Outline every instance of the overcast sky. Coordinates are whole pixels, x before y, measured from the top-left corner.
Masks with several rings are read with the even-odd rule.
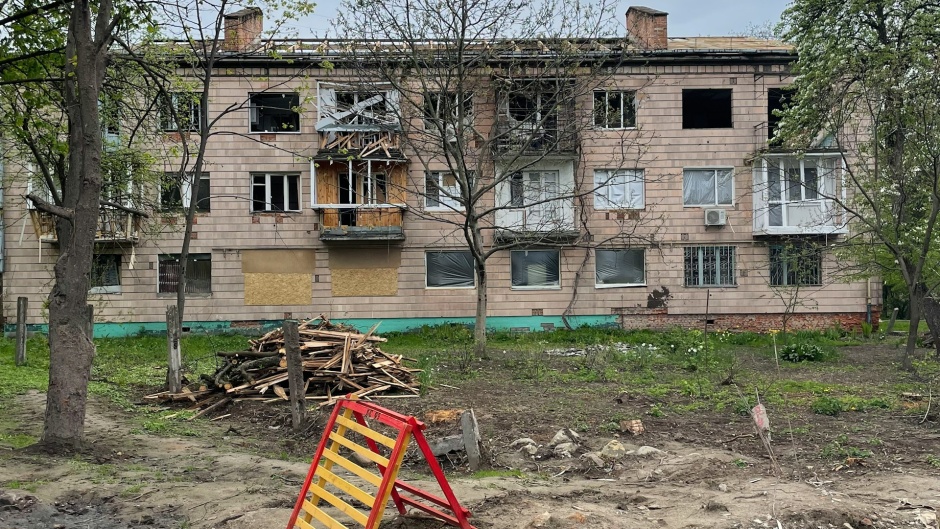
[[[670,36],[682,37],[701,36],[722,36],[739,34],[752,25],[761,25],[768,21],[776,23],[789,0],[655,0],[634,3],[628,2],[621,4],[619,10],[622,16],[630,5],[642,5],[668,12],[668,32]],[[329,20],[335,16],[339,0],[318,0],[315,14],[305,18],[296,24],[299,37],[322,37],[331,26]],[[340,37],[334,31],[330,31],[330,37]]]

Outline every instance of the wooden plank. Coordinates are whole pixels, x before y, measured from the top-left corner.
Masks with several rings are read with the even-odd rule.
[[[362,435],[380,443],[390,448],[395,448],[396,440],[390,438],[377,431],[371,429],[356,422],[358,421],[346,419],[342,417],[337,417],[337,422]]]
[[[299,527],[302,529],[318,529],[311,525],[308,521],[304,520],[302,516],[298,516],[298,517],[295,523],[295,527]]]
[[[337,432],[331,432],[329,438],[333,441],[359,454],[383,467],[387,467],[389,463],[388,459],[380,455],[375,453],[369,449],[361,446],[354,442],[342,436],[337,434]]]
[[[368,517],[340,498],[336,496],[329,491],[320,487],[315,484],[311,484],[310,490],[322,499],[326,501],[331,505],[351,518],[356,522],[364,526],[368,521]],[[317,508],[308,501],[304,499],[304,508]]]
[[[305,504],[310,505],[310,511],[306,511],[314,518],[325,525],[329,529],[348,529],[345,525],[341,524],[321,509],[305,501]]]
[[[317,468],[316,476],[321,478],[335,487],[348,494],[366,505],[370,506],[374,504],[375,500],[374,496],[356,486],[329,470],[325,469],[322,466]]]
[[[376,487],[380,487],[382,479],[381,476],[367,470],[363,467],[333,452],[324,451],[323,457],[335,463],[346,470],[352,473]],[[320,468],[323,468],[318,466],[318,473]]]

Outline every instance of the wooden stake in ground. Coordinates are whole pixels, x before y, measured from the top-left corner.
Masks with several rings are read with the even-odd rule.
[[[25,365],[27,361],[26,352],[26,339],[27,335],[26,320],[28,301],[28,297],[17,297],[17,304],[16,336],[15,359],[15,365],[20,366]]]
[[[305,387],[303,377],[303,366],[300,353],[298,324],[297,320],[286,320],[283,327],[286,358],[287,362],[289,389],[290,404],[292,415],[293,430],[298,431],[302,429],[305,421]]]
[[[168,390],[172,393],[178,393],[182,390],[181,377],[181,358],[180,345],[179,326],[178,321],[179,317],[176,305],[169,305],[166,312],[167,328],[168,354],[168,367],[167,376]]]

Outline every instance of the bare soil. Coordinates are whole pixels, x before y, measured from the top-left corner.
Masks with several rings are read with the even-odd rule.
[[[474,408],[481,427],[489,473],[470,475],[458,455],[443,462],[451,484],[478,529],[541,528],[792,528],[937,527],[935,511],[940,508],[940,470],[927,462],[927,455],[940,455],[940,430],[934,416],[923,417],[893,409],[826,417],[793,405],[768,405],[774,430],[773,446],[784,473],[774,476],[764,446],[754,437],[750,419],[725,409],[649,415],[652,405],[682,405],[682,397],[659,403],[640,389],[609,383],[562,384],[549,380],[520,380],[496,352],[476,376],[442,386],[421,398],[380,401],[383,405],[423,419],[430,410]],[[51,528],[182,528],[269,529],[284,528],[322,429],[325,412],[318,412],[305,434],[290,433],[287,406],[241,403],[221,413],[233,414],[219,421],[197,420],[190,424],[195,436],[158,436],[141,428],[139,416],[92,400],[86,422],[89,449],[77,456],[40,455],[29,450],[0,450],[0,529]],[[787,377],[830,383],[880,385],[908,380],[891,366],[895,349],[887,347],[846,348],[841,361],[829,367],[801,366],[787,369]],[[583,445],[571,458],[534,459],[509,447],[511,441],[524,436],[546,445],[559,428],[574,428],[578,423]],[[579,456],[598,449],[617,438],[629,449],[647,445],[663,451],[648,457],[631,456],[600,469]],[[39,434],[45,395],[34,393],[19,396],[12,420],[26,434]],[[843,444],[867,448],[874,454],[864,459],[823,456],[823,449],[840,438]],[[605,429],[611,417],[641,418],[647,431],[638,437]],[[435,486],[413,453],[407,460],[402,478],[433,491]],[[390,508],[382,528],[439,528],[441,523],[400,517]],[[454,432],[456,424],[429,424],[428,438]],[[767,359],[744,356],[744,368],[763,369]]]

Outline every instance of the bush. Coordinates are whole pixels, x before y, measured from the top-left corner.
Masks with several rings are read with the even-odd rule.
[[[811,405],[811,409],[814,413],[829,416],[836,416],[843,411],[843,403],[838,399],[827,396],[821,396],[815,399]]]
[[[782,347],[780,354],[780,358],[786,361],[792,362],[815,361],[819,361],[824,359],[826,355],[822,348],[814,344],[802,342],[788,344]]]

